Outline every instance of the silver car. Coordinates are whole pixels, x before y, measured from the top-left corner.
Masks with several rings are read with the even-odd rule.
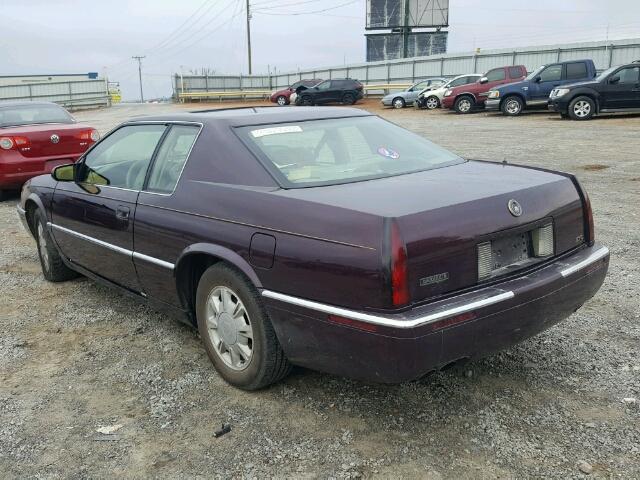
[[[416,83],[404,91],[391,93],[383,97],[381,101],[384,106],[392,106],[395,108],[403,108],[408,105],[413,105],[419,94],[423,91],[432,88],[436,88],[445,83],[447,79],[439,78],[429,78]]]

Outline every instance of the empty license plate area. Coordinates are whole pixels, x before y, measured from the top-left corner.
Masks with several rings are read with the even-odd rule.
[[[478,279],[482,280],[501,275],[527,266],[553,254],[553,225],[550,223],[538,228],[515,234],[506,235],[478,244]]]

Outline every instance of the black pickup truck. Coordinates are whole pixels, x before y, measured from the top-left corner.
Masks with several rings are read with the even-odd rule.
[[[552,91],[548,101],[548,109],[560,113],[563,118],[571,118],[575,120],[590,120],[594,115],[604,113],[624,112],[635,113],[640,112],[640,60],[629,64],[611,67],[603,72],[597,77],[590,81],[564,85]]]

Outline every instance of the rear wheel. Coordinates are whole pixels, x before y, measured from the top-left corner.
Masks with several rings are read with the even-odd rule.
[[[510,116],[517,116],[522,112],[524,104],[521,98],[517,96],[507,96],[503,101],[501,105],[501,109],[504,114]]]
[[[457,98],[454,104],[454,109],[457,113],[462,114],[466,114],[471,112],[473,105],[473,99],[469,96],[462,96]]]
[[[349,93],[346,93],[343,97],[342,99],[342,103],[348,105],[352,105],[356,103],[356,98],[353,94]]]
[[[437,96],[429,96],[426,100],[425,104],[427,109],[431,110],[436,109],[440,106],[440,102]]]
[[[51,238],[46,228],[46,224],[41,213],[37,210],[34,215],[34,229],[40,262],[45,279],[52,282],[60,282],[72,279],[78,276],[78,273],[68,267],[64,263]]]
[[[257,291],[249,281],[240,273],[226,264],[218,263],[206,270],[199,281],[196,297],[196,313],[199,332],[204,342],[207,353],[220,375],[230,384],[246,390],[256,390],[283,379],[292,370],[278,341],[266,310]]]
[[[576,98],[570,102],[568,112],[570,117],[575,120],[588,120],[592,118],[595,113],[595,102],[590,98],[585,96],[581,96]]]
[[[392,103],[393,107],[397,109],[401,109],[405,107],[406,105],[404,98],[398,97],[394,99]]]
[[[286,97],[281,95],[277,97],[276,102],[279,106],[284,106],[288,104]]]

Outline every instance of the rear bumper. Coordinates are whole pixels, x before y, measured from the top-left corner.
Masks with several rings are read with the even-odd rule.
[[[520,277],[396,314],[381,314],[348,310],[264,290],[262,294],[281,345],[292,363],[318,370],[359,379],[387,383],[395,383],[414,379],[459,359],[480,357],[507,347],[539,333],[569,316],[597,292],[604,280],[609,265],[609,250],[602,246],[593,246],[579,251]]]

